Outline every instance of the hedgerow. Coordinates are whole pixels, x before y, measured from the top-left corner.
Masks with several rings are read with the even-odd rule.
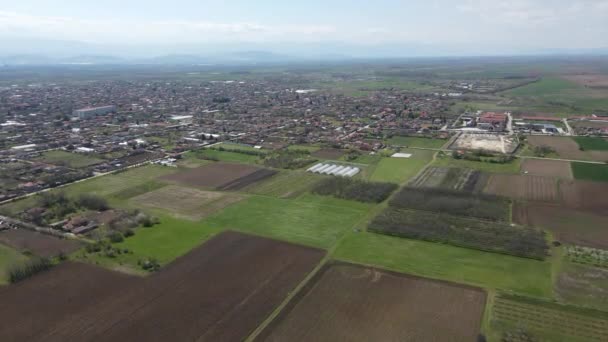
[[[379,203],[385,200],[396,190],[398,186],[392,183],[371,182],[360,180],[356,180],[348,178],[332,177],[318,182],[313,189],[312,192],[316,194],[363,202]]]

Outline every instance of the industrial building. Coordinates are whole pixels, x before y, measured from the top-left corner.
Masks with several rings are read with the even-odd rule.
[[[80,119],[88,119],[96,116],[105,115],[109,113],[117,112],[116,111],[116,106],[112,105],[108,106],[106,106],[89,108],[85,108],[77,110],[75,110],[73,114],[74,116],[79,118]]]

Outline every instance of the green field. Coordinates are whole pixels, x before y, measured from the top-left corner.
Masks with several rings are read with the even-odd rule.
[[[444,157],[439,157],[430,165],[438,167],[446,167],[467,168],[486,172],[495,173],[520,173],[521,160],[519,158],[509,163],[505,164],[492,163],[488,162],[483,162],[471,161],[460,159],[455,159],[447,155],[442,156]]]
[[[204,220],[205,225],[219,228],[235,230],[320,248],[330,248],[344,232],[349,230],[365,216],[371,206],[361,203],[311,195],[305,195],[296,200],[290,200],[255,196],[227,208],[221,212]]]
[[[226,162],[235,162],[240,163],[255,164],[261,158],[258,156],[235,152],[223,151],[216,150],[210,149],[205,149],[205,150],[197,152],[198,155],[206,157],[214,160]]]
[[[63,165],[67,166],[71,168],[81,168],[101,163],[105,160],[92,155],[80,153],[74,153],[61,150],[55,150],[51,151],[45,152],[39,157],[36,160],[46,163],[59,165]]]
[[[608,286],[608,269],[573,263],[565,262],[554,285],[554,291],[557,298],[569,304],[590,307],[603,310],[608,311],[608,297],[604,293]]]
[[[78,260],[100,264],[110,268],[114,268],[122,266],[134,270],[138,270],[137,262],[145,258],[155,258],[162,266],[185,254],[219,232],[220,230],[215,227],[196,222],[174,218],[168,215],[161,215],[159,224],[149,228],[142,227],[136,230],[136,235],[125,239],[124,242],[113,244],[113,247],[132,250],[133,254],[121,254],[116,256],[116,258],[108,258],[104,256],[87,254],[83,251],[78,252],[72,257]]]
[[[12,264],[24,261],[27,259],[24,255],[13,249],[0,244],[0,285],[8,284],[8,277],[7,273],[8,269]]]
[[[418,137],[394,136],[388,140],[388,145],[394,145],[410,147],[423,148],[433,148],[437,149],[442,147],[447,141],[442,139],[437,139]]]
[[[575,83],[564,79],[554,78],[543,78],[542,80],[525,86],[516,88],[505,92],[507,95],[518,96],[546,96],[574,91],[578,90],[582,87]]]
[[[399,272],[403,272],[426,277],[470,284],[492,289],[510,290],[535,296],[551,297],[551,263],[485,252],[434,243],[418,241],[369,233],[354,233],[347,236],[340,244],[334,254],[336,259],[380,267]]]
[[[572,162],[571,165],[573,173],[575,179],[583,180],[598,181],[608,182],[608,164],[594,164],[586,163]]]
[[[596,137],[585,137],[579,136],[573,138],[579,146],[582,149],[586,151],[604,151],[608,150],[608,140],[602,138]]]
[[[244,191],[255,194],[287,198],[296,197],[311,189],[315,183],[324,178],[323,176],[317,175],[302,171],[281,171],[280,173],[264,181],[255,183],[247,187]]]
[[[320,147],[311,145],[301,145],[297,144],[295,145],[291,145],[286,148],[289,150],[305,150],[311,152],[315,152],[321,149]]]
[[[369,172],[371,172],[368,180],[382,182],[388,182],[402,184],[418,174],[431,160],[435,152],[431,151],[408,149],[401,149],[401,152],[414,154],[411,158],[382,158],[377,164],[370,168]]]

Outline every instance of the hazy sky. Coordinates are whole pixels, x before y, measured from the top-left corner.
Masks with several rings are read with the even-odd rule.
[[[302,1],[284,0],[279,1],[261,0],[70,0],[0,0],[0,38],[37,38],[80,41],[107,44],[147,45],[252,42],[338,42],[361,45],[400,43],[457,44],[492,48],[499,46],[507,49],[546,48],[608,48],[608,0],[409,0],[306,0]]]

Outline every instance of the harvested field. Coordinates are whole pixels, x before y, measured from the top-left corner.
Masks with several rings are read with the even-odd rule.
[[[500,295],[495,300],[492,315],[492,324],[494,328],[506,334],[516,332],[523,327],[533,338],[525,340],[540,341],[608,341],[608,314],[595,310],[569,306],[527,298],[508,295]],[[506,338],[507,342],[513,340]]]
[[[562,206],[543,203],[528,203],[524,204],[516,202],[513,207],[513,221],[519,224],[544,228],[554,233],[554,238],[559,241],[588,247],[608,249],[608,217],[585,212],[578,210],[566,208]]]
[[[442,188],[461,191],[471,193],[475,193],[481,191],[487,181],[487,176],[479,171],[471,169],[461,168],[433,167],[426,168],[426,170],[410,183],[411,186],[419,188]]]
[[[169,186],[135,197],[130,200],[138,206],[149,208],[164,209],[174,216],[193,220],[199,220],[224,208],[243,199],[243,197],[236,194],[230,194],[206,191],[178,186]]]
[[[530,136],[526,139],[532,148],[539,146],[548,146],[554,149],[561,159],[583,160],[600,161],[602,162],[608,161],[608,151],[581,151],[578,144],[572,138],[566,137],[544,136]]]
[[[480,325],[485,303],[485,292],[476,288],[431,280],[342,263],[336,263],[324,267],[310,284],[270,326],[262,334],[257,340],[262,341],[469,341],[475,341],[480,330]]]
[[[489,180],[484,190],[484,193],[521,200],[539,201],[550,202],[554,202],[559,200],[558,185],[558,180],[554,178],[526,175],[517,175],[495,174],[490,176]]]
[[[161,177],[162,180],[173,182],[183,185],[218,189],[228,185],[242,178],[250,175],[260,170],[259,168],[250,165],[226,163],[219,162],[202,166],[200,167]]]
[[[222,186],[219,190],[232,191],[240,190],[248,186],[257,182],[262,181],[275,175],[277,171],[265,169],[261,169],[246,176],[233,181],[227,184]]]
[[[566,179],[570,180],[573,179],[572,169],[569,162],[549,160],[531,159],[525,159],[521,166],[521,172],[531,176],[554,177],[562,179]]]
[[[608,187],[608,183],[604,182],[595,182],[574,180],[576,181],[564,181],[560,183],[560,191],[563,203],[563,205],[569,208],[579,209],[585,211],[596,214],[608,216]]]
[[[0,232],[0,242],[21,251],[29,251],[38,256],[45,257],[53,257],[58,255],[61,253],[68,254],[82,247],[81,243],[75,240],[68,240],[24,229],[12,229]]]
[[[53,328],[63,322],[77,322],[74,318],[81,314],[86,309],[99,306],[112,297],[121,296],[127,289],[140,287],[144,279],[115,272],[87,264],[81,263],[66,262],[48,271],[38,274],[31,278],[16,284],[0,288],[0,320],[4,326],[0,331],[0,341],[58,341],[63,339],[57,337],[50,338]]]
[[[323,253],[317,250],[231,232],[226,232],[214,238],[151,277],[134,282],[114,281],[112,276],[98,278],[92,286],[90,277],[82,277],[81,272],[66,272],[63,266],[34,278],[46,276],[53,279],[52,283],[32,279],[0,291],[0,298],[3,304],[0,310],[0,318],[8,328],[0,332],[0,340],[92,341],[242,341],[255,329],[322,258]],[[41,308],[39,303],[30,299],[45,296],[52,303]],[[105,292],[97,287],[110,285],[112,296],[97,296],[97,292]],[[69,303],[75,308],[67,313],[62,302],[73,296],[77,297]],[[68,278],[68,292],[63,289],[64,281],[58,281],[57,270],[63,271],[62,278]],[[23,316],[27,316],[26,322],[36,322],[35,329],[25,325]],[[31,319],[29,312],[44,313]]]
[[[345,153],[343,150],[337,149],[331,149],[325,148],[317,151],[312,152],[311,155],[312,157],[320,159],[336,160],[342,157]]]

